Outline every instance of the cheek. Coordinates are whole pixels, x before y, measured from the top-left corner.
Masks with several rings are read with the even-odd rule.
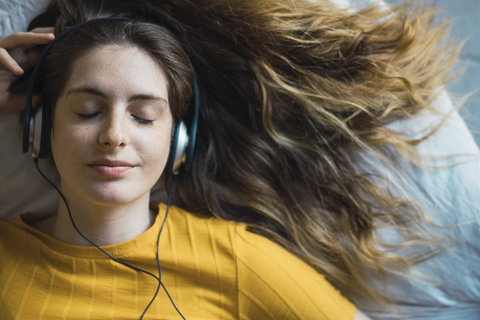
[[[148,139],[143,138],[142,147],[140,151],[143,156],[142,156],[144,163],[150,166],[152,171],[162,171],[168,159],[168,155],[170,150],[170,132],[164,130],[152,136]]]
[[[61,123],[55,123],[51,132],[51,142],[52,154],[56,163],[64,159],[75,160],[78,155],[87,152],[88,148],[86,148],[91,142],[92,138],[95,134],[91,128],[76,128],[73,126],[66,126]]]

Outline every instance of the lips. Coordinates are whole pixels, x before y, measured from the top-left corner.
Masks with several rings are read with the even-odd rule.
[[[104,176],[113,177],[117,177],[122,175],[126,173],[135,168],[135,165],[128,162],[119,160],[100,159],[91,162],[88,166],[95,171],[100,174]]]

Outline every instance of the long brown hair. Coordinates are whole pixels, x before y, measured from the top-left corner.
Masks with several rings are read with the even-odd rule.
[[[98,1],[52,0],[46,13],[34,20],[30,27],[55,24],[61,30],[82,21],[102,16],[125,16],[148,21],[165,26],[176,35],[186,51],[197,74],[201,95],[199,127],[193,165],[176,180],[174,203],[190,212],[248,224],[250,230],[268,237],[304,260],[338,286],[354,301],[358,295],[382,302],[382,296],[365,278],[374,272],[379,277],[410,267],[419,257],[402,257],[395,251],[406,245],[430,241],[409,230],[425,223],[421,209],[409,200],[396,199],[373,179],[356,171],[357,152],[381,154],[387,147],[414,160],[413,146],[421,140],[409,140],[386,126],[393,121],[410,117],[425,109],[433,110],[430,104],[448,80],[457,53],[444,41],[447,28],[445,24],[434,24],[435,10],[428,6],[409,5],[382,7],[374,5],[357,12],[340,9],[326,1],[317,2],[281,0],[232,0]],[[410,242],[386,248],[375,236],[379,227],[396,227]]]

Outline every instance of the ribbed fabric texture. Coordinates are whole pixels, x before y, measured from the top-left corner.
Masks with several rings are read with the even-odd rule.
[[[200,218],[172,206],[160,242],[162,280],[180,311],[188,319],[330,319],[334,320],[353,319],[356,308],[336,290],[319,274],[302,261],[269,240],[247,231],[245,226],[213,219]],[[8,222],[0,221],[0,319],[139,319],[155,292],[157,283],[152,277],[130,269],[111,260],[94,247],[85,247],[66,244],[30,227],[27,223],[32,218],[25,215]],[[121,244],[103,247],[106,251],[126,262],[157,275],[156,252],[156,239],[167,207],[161,203],[156,223],[141,236]],[[164,292],[160,291],[158,296],[143,319],[181,319]]]

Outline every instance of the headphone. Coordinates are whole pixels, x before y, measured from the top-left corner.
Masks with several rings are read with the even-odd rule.
[[[27,153],[31,144],[32,146],[32,157],[37,158],[48,158],[51,154],[50,140],[52,124],[52,107],[42,102],[38,104],[35,108],[32,108],[32,100],[34,87],[42,64],[50,48],[57,42],[64,38],[71,31],[77,27],[90,21],[111,19],[109,20],[133,20],[131,19],[116,17],[106,17],[85,21],[71,27],[61,33],[51,42],[47,46],[42,53],[33,71],[27,93],[27,98],[23,130],[23,153]],[[195,144],[199,112],[199,92],[196,79],[193,79],[193,86],[194,94],[193,101],[193,111],[189,128],[184,121],[177,122],[174,126],[174,131],[167,163],[164,171],[176,175],[184,163],[184,170],[188,170],[191,166]]]

